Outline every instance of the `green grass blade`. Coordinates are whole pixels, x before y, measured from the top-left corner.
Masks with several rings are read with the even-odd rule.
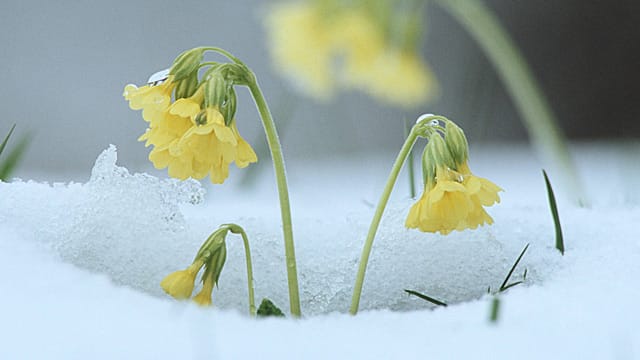
[[[521,260],[527,250],[529,246],[529,244],[527,244],[523,249],[513,265],[508,273],[501,286],[500,287],[499,292],[502,292],[509,288],[509,287],[514,286],[513,284],[508,286],[507,285],[508,282],[518,264]]]
[[[417,296],[418,297],[424,300],[439,306],[444,306],[446,308],[447,304],[443,302],[413,290],[409,290],[405,289],[404,291],[411,295]]]
[[[0,153],[1,155],[8,141],[14,130],[16,126],[16,124],[14,124],[11,128],[9,132],[6,136],[4,140],[0,146]]]
[[[545,170],[542,170],[545,181],[548,194],[549,202],[550,207],[554,222],[556,235],[556,241],[555,245],[558,250],[564,255],[565,249],[558,211],[555,196],[551,185]]]
[[[5,181],[9,178],[18,164],[24,153],[29,143],[29,137],[25,136],[20,141],[15,148],[10,151],[7,156],[3,161],[0,161],[0,180]],[[2,147],[0,150],[4,150]],[[4,148],[4,142],[3,145]]]
[[[515,282],[505,286],[506,287],[502,288],[501,292],[505,291],[510,288],[520,284],[524,282],[525,281],[518,281],[516,282]]]
[[[490,315],[489,319],[491,323],[496,323],[498,320],[499,316],[500,300],[498,296],[496,296],[492,299],[490,311]]]

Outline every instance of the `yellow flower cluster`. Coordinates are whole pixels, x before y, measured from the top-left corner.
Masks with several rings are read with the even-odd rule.
[[[431,136],[423,159],[433,171],[427,171],[424,192],[421,197],[411,208],[405,223],[407,228],[416,228],[424,232],[439,232],[444,235],[448,234],[454,230],[474,229],[485,224],[493,224],[493,219],[483,208],[501,202],[498,193],[503,190],[491,181],[474,175],[468,165],[468,153],[466,139],[461,129],[449,121],[445,135],[445,142],[438,133],[434,132]]]
[[[435,94],[436,84],[434,76],[415,48],[397,45],[378,23],[367,8],[349,7],[327,8],[311,2],[281,3],[273,7],[267,20],[267,25],[272,55],[279,70],[291,78],[294,83],[311,95],[324,99],[330,96],[337,84],[363,91],[374,97],[397,106],[412,107],[428,101]]]
[[[161,84],[150,84],[140,87],[130,84],[125,87],[124,96],[132,110],[143,110],[143,118],[150,124],[147,130],[138,140],[146,142],[145,146],[154,145],[148,157],[157,169],[168,168],[169,176],[183,180],[189,178],[201,179],[209,175],[212,183],[222,183],[228,177],[230,164],[234,163],[241,168],[257,161],[257,156],[251,147],[239,134],[234,119],[225,119],[220,110],[215,106],[204,107],[204,86],[199,87],[192,96],[172,101],[172,93],[176,85],[171,75]]]
[[[493,220],[484,209],[483,206],[490,206],[500,201],[498,193],[502,189],[489,180],[475,176],[469,170],[465,163],[459,172],[443,166],[438,167],[436,171],[436,182],[429,181],[425,187],[423,195],[411,208],[405,224],[409,228],[416,228],[424,232],[439,232],[445,235],[454,230],[474,229],[481,225],[492,224]]]

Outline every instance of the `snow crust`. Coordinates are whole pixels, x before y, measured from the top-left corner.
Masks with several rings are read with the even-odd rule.
[[[157,283],[169,272],[186,267],[202,242],[221,223],[236,222],[245,228],[251,241],[257,299],[268,297],[286,311],[288,302],[279,209],[272,174],[264,173],[255,188],[247,189],[231,183],[219,188],[190,181],[161,180],[146,174],[132,174],[116,164],[116,150],[112,145],[99,156],[88,183],[51,184],[17,180],[0,184],[0,271],[0,287],[5,295],[0,301],[1,335],[0,358],[113,358],[117,357],[168,358],[328,358],[514,358],[632,358],[640,354],[639,312],[637,308],[640,244],[637,239],[640,216],[634,183],[615,188],[599,186],[605,174],[608,184],[629,182],[628,173],[614,170],[622,163],[616,152],[580,151],[591,159],[598,153],[600,164],[612,171],[592,171],[591,162],[578,159],[595,200],[592,208],[578,208],[558,197],[567,250],[563,258],[554,248],[554,230],[538,165],[526,150],[480,152],[471,169],[506,188],[502,203],[488,210],[496,222],[493,226],[442,236],[407,230],[402,226],[411,201],[401,178],[376,238],[362,296],[361,313],[355,318],[347,315],[356,268],[371,216],[393,159],[381,155],[338,161],[296,163],[289,167],[294,227],[303,312],[307,318],[299,321],[271,319],[257,321],[247,317],[245,262],[240,239],[228,238],[228,258],[218,289],[214,290],[215,309],[202,309],[166,297]],[[526,282],[501,295],[500,321],[496,324],[488,323],[489,299],[487,288],[496,289],[526,243],[529,248],[512,279],[519,281],[527,268]],[[450,303],[448,308],[437,308],[403,292],[410,288]]]

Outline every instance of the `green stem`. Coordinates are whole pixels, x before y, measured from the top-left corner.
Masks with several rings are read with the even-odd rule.
[[[522,117],[525,126],[537,151],[547,160],[554,164],[557,169],[564,174],[567,189],[572,192],[570,196],[579,203],[585,200],[576,171],[563,135],[547,102],[525,60],[518,50],[506,31],[501,26],[498,19],[494,16],[481,0],[438,0],[439,5],[450,12],[456,20],[462,24],[480,46],[495,67],[499,76],[506,87]]]
[[[246,266],[247,274],[248,290],[249,312],[251,316],[256,316],[256,310],[254,293],[252,263],[249,243],[248,238],[243,228],[238,225],[234,224],[225,224],[226,228],[230,230],[232,233],[241,235],[244,243]]]
[[[350,313],[354,316],[358,311],[359,305],[364,279],[369,256],[371,252],[374,239],[382,216],[387,203],[400,171],[418,136],[417,126],[414,126],[409,133],[396,159],[376,209],[365,243],[361,256],[353,292]]]
[[[409,182],[410,194],[410,198],[414,199],[416,195],[415,185],[414,156],[411,150],[408,155],[408,161],[407,166]],[[409,124],[405,117],[404,124],[404,135],[406,139],[410,131]]]
[[[251,316],[256,316],[256,310],[254,292],[253,281],[253,277],[251,257],[248,239],[246,234],[243,230],[241,234],[243,239],[245,251],[246,264],[247,272],[248,292],[249,308],[249,312]]]
[[[295,317],[301,316],[296,264],[294,243],[293,239],[291,215],[285,168],[282,152],[275,125],[270,112],[263,95],[259,87],[254,74],[249,72],[248,86],[252,95],[261,117],[271,154],[273,162],[279,196],[284,237],[286,264],[289,292],[290,308],[291,314]]]

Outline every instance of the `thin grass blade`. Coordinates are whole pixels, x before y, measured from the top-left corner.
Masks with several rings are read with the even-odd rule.
[[[496,323],[498,320],[499,316],[500,300],[498,296],[496,296],[492,299],[490,311],[490,315],[489,319],[491,323]]]
[[[23,155],[30,141],[28,136],[24,136],[17,145],[17,146],[12,149],[4,160],[0,162],[0,180],[5,181],[10,177]],[[0,150],[4,150],[2,147]],[[4,146],[4,142],[2,145]]]
[[[548,194],[549,202],[550,207],[554,222],[556,235],[556,241],[555,245],[558,250],[564,255],[565,249],[558,211],[555,196],[551,185],[545,170],[542,170],[545,181]]]
[[[439,306],[444,306],[446,308],[447,304],[441,301],[425,295],[413,290],[409,290],[405,289],[404,291],[411,295],[417,296],[418,297],[424,300]]]
[[[14,124],[11,128],[9,132],[6,136],[4,140],[0,146],[0,153],[1,155],[8,141],[14,130],[16,126],[16,124]]]
[[[501,286],[500,287],[499,292],[503,292],[504,291],[508,288],[507,284],[515,269],[527,250],[530,244],[526,244],[526,245],[523,249],[513,265],[508,273]]]

